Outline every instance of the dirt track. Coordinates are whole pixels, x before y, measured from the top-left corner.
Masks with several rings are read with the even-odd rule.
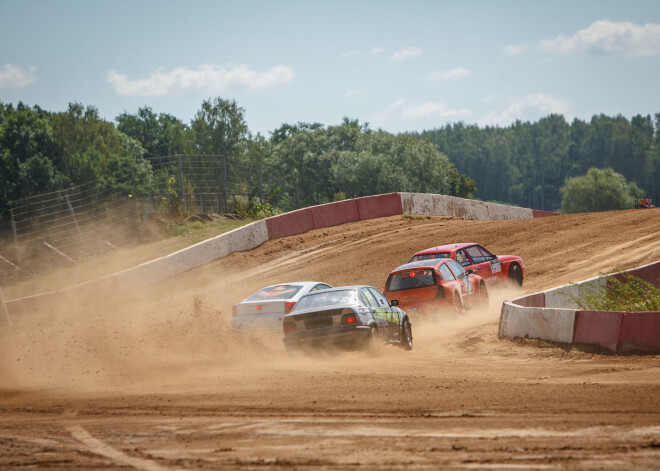
[[[443,218],[391,218],[339,226],[267,243],[253,251],[236,254],[156,286],[112,300],[99,293],[92,299],[73,299],[34,318],[14,320],[14,327],[0,327],[0,468],[105,469],[128,467],[147,470],[180,469],[654,469],[660,468],[660,357],[649,355],[615,356],[528,340],[497,340],[500,301],[516,293],[491,292],[491,309],[454,318],[440,316],[433,322],[413,318],[415,348],[411,353],[387,346],[375,356],[357,352],[312,356],[285,354],[278,337],[232,335],[227,327],[231,304],[266,284],[310,278],[335,284],[369,283],[381,288],[389,270],[406,261],[415,250],[452,241],[479,241],[498,254],[521,254],[526,264],[526,293],[596,276],[601,271],[639,266],[660,259],[660,209],[500,222],[481,222]]]

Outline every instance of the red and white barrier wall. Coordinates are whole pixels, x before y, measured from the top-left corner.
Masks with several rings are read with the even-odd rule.
[[[499,333],[500,338],[526,337],[571,344],[595,344],[613,352],[660,352],[660,312],[634,312],[588,311],[580,310],[570,298],[579,296],[581,290],[605,285],[606,277],[598,277],[586,281],[524,296],[504,302],[500,316]],[[660,287],[660,261],[627,272]]]
[[[310,230],[377,218],[400,215],[449,216],[481,220],[500,220],[534,218],[557,214],[535,210],[442,195],[410,193],[390,193],[380,195],[357,198],[310,207],[286,213],[255,222],[199,243],[171,254],[114,274],[60,291],[7,301],[6,306],[9,313],[13,315],[38,309],[53,301],[78,290],[92,292],[101,287],[122,292],[153,284],[178,275],[189,270],[225,257],[234,252],[253,249],[269,240],[300,234]]]

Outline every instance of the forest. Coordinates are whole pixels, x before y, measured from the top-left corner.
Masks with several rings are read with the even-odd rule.
[[[507,127],[481,127],[460,122],[418,132],[392,134],[348,118],[331,127],[316,123],[284,123],[267,136],[249,131],[244,110],[234,101],[218,97],[205,100],[189,124],[173,116],[144,107],[133,114],[124,111],[111,122],[102,119],[97,108],[72,102],[65,112],[52,112],[24,104],[0,104],[0,218],[7,218],[12,204],[26,198],[92,182],[95,186],[121,191],[150,191],[157,163],[161,157],[183,155],[224,156],[225,173],[248,198],[264,200],[277,212],[348,198],[397,191],[438,193],[547,210],[559,210],[562,206],[562,189],[568,179],[587,174],[590,169],[610,169],[631,184],[631,193],[657,195],[660,179],[660,115],[632,117],[596,115],[588,122],[576,119],[569,123],[560,115],[550,115],[535,122],[516,122]],[[186,184],[194,190],[195,180]]]

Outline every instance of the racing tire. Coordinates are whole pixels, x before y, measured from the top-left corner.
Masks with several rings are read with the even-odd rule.
[[[458,314],[462,313],[463,309],[463,305],[459,295],[455,292],[454,291],[453,295],[451,311],[456,314]]]
[[[408,351],[412,350],[413,346],[413,341],[412,330],[410,322],[406,319],[403,326],[401,333],[400,345],[404,350]]]
[[[514,285],[518,287],[522,287],[523,282],[523,278],[521,268],[516,263],[510,266],[508,273],[509,279]]]
[[[380,344],[380,340],[379,336],[378,327],[373,324],[370,328],[368,336],[366,340],[364,341],[363,350],[367,352],[375,352],[379,348]]]
[[[482,280],[480,283],[478,296],[479,295],[478,305],[479,309],[487,309],[489,305],[489,297],[486,285]]]

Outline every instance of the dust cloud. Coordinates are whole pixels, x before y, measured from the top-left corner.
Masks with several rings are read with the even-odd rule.
[[[231,308],[228,294],[242,290],[237,282],[227,283],[216,280],[213,289],[190,295],[179,295],[168,283],[142,291],[123,294],[95,292],[84,298],[65,298],[57,305],[7,326],[0,327],[0,383],[3,389],[28,390],[46,390],[63,393],[131,393],[175,391],[195,392],[215,390],[228,382],[247,381],[264,373],[275,374],[293,369],[318,371],[351,368],[357,363],[371,362],[374,358],[365,358],[365,353],[339,351],[286,353],[279,333],[235,332],[230,326]],[[468,311],[459,315],[440,312],[422,318],[411,315],[416,349],[409,353],[439,351],[451,344],[460,331],[473,326],[497,322],[502,300],[516,296],[517,292],[509,290],[493,290],[488,310]],[[391,359],[402,358],[406,353],[397,348],[385,347],[378,354]]]

